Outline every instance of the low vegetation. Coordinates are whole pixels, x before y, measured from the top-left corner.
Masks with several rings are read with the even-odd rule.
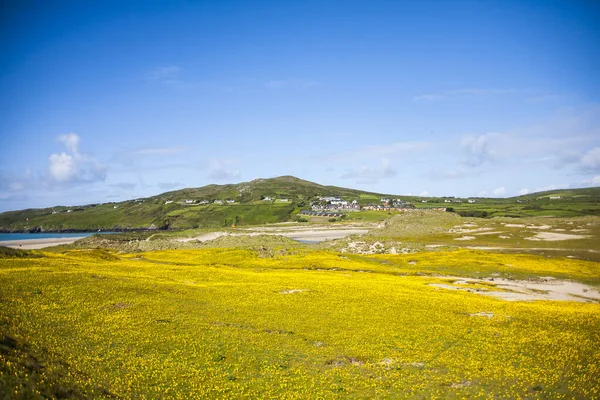
[[[502,277],[534,278],[544,276],[582,280],[598,287],[600,275],[595,262],[522,255],[496,254],[469,250],[401,255],[354,256],[299,247],[290,250],[287,244],[272,243],[272,252],[239,248],[172,250],[138,253],[124,253],[101,249],[44,253],[42,258],[5,257],[0,260],[1,307],[0,312],[0,391],[7,398],[514,398],[597,398],[600,394],[600,332],[600,304],[550,301],[509,302],[468,292],[442,290],[429,285],[441,276]]]

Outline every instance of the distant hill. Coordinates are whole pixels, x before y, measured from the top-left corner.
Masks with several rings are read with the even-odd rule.
[[[339,196],[352,200],[356,199],[362,203],[379,202],[381,197],[388,195],[332,186],[326,186],[304,180],[291,176],[283,176],[269,179],[261,179],[235,184],[217,185],[213,184],[198,188],[191,188],[172,191],[146,198],[113,203],[94,204],[74,207],[59,206],[41,209],[31,209],[7,212],[0,214],[0,231],[8,232],[13,231],[103,231],[147,229],[177,229],[270,223],[287,221],[303,207],[308,206],[309,202],[319,196]],[[222,205],[214,202],[222,201]]]
[[[94,204],[74,207],[57,206],[49,208],[12,211],[0,214],[0,232],[35,231],[111,231],[149,229],[178,229],[273,223],[291,220],[298,211],[309,206],[311,200],[319,196],[339,196],[347,200],[356,200],[362,205],[379,202],[382,197],[400,198],[413,203],[419,208],[434,207],[449,207],[464,216],[488,217],[493,216],[563,216],[600,215],[600,188],[568,189],[534,193],[511,198],[471,198],[471,204],[467,198],[443,197],[425,197],[383,194],[333,186],[327,186],[289,176],[283,176],[269,179],[261,179],[235,184],[217,185],[213,184],[198,188],[191,188],[172,191],[146,198],[113,203]]]

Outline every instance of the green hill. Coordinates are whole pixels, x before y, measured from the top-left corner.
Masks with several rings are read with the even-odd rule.
[[[339,196],[352,200],[356,199],[362,203],[379,202],[380,198],[387,195],[331,186],[326,186],[289,176],[267,179],[258,179],[237,184],[217,185],[213,184],[198,188],[191,188],[168,192],[146,198],[114,203],[95,204],[73,207],[58,206],[50,208],[13,211],[0,214],[0,231],[8,232],[13,231],[78,231],[154,229],[177,229],[270,223],[287,221],[303,207],[307,207],[310,201],[319,196]],[[219,200],[223,204],[215,204]]]
[[[57,206],[50,208],[13,211],[0,214],[0,232],[33,231],[111,231],[149,229],[163,229],[210,228],[237,225],[250,225],[288,221],[300,210],[309,206],[310,202],[320,196],[339,196],[347,200],[356,200],[362,205],[379,202],[382,197],[399,197],[414,204],[419,208],[442,207],[451,208],[461,215],[486,217],[497,216],[562,216],[600,215],[600,188],[554,190],[510,198],[474,198],[470,198],[404,196],[376,193],[340,187],[322,185],[290,176],[283,176],[269,179],[258,179],[237,184],[217,185],[213,184],[198,188],[191,188],[168,192],[146,198],[114,203],[93,204],[74,207]]]

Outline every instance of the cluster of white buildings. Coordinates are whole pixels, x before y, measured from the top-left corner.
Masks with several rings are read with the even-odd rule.
[[[338,196],[329,196],[327,197],[319,197],[318,200],[311,203],[311,209],[316,212],[323,211],[360,211],[361,208],[357,200],[349,201],[343,199]]]

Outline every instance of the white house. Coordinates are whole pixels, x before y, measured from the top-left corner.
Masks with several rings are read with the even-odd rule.
[[[267,196],[268,197],[264,197],[263,201],[272,201],[272,198]]]
[[[468,203],[476,203],[476,200],[474,199],[468,199]]]
[[[231,199],[226,199],[226,203],[228,204],[232,204],[236,202],[235,201]]]
[[[281,202],[289,202],[289,199],[285,198],[283,198],[278,200]]]
[[[214,204],[223,204],[223,201],[218,199],[216,200],[214,200]]]
[[[186,205],[187,204],[191,204],[194,203],[194,200],[185,200]]]

